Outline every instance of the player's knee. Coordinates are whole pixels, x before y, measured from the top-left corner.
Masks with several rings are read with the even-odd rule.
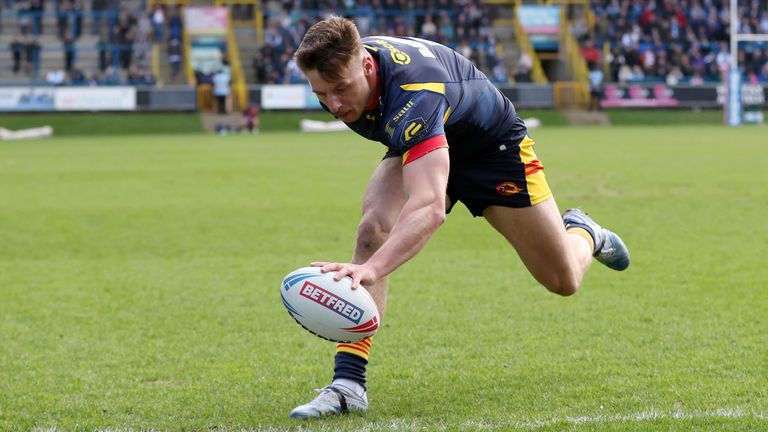
[[[558,276],[543,284],[550,292],[566,297],[575,294],[578,290],[580,286],[580,281],[576,277],[570,276]]]

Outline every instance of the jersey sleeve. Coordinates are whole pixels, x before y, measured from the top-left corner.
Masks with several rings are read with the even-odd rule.
[[[385,129],[389,140],[387,144],[388,150],[386,157],[402,156],[404,165],[434,150],[448,146],[445,136],[444,125],[446,114],[449,110],[447,100],[444,95],[430,91],[422,90],[422,91],[405,93],[409,97],[401,99],[405,102],[391,111]]]

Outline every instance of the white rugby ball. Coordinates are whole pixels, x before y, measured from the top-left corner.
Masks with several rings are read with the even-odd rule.
[[[366,289],[361,284],[355,291],[351,287],[352,278],[348,277],[343,278],[339,281],[334,280],[335,272],[322,273],[319,267],[304,267],[290,273],[283,279],[280,290],[283,303],[291,316],[308,331],[322,338],[337,342],[356,342],[375,334],[380,325],[380,316],[376,303]]]

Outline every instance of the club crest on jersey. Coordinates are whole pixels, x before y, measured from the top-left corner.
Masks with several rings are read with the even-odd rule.
[[[358,325],[363,315],[362,309],[310,282],[306,281],[300,291],[300,295],[340,315]]]
[[[427,131],[426,122],[423,118],[417,118],[409,123],[404,130],[404,138],[405,142],[407,142],[422,135]]]
[[[522,188],[513,182],[508,181],[497,184],[496,188],[496,192],[500,195],[505,196],[511,196],[516,194],[522,191]]]

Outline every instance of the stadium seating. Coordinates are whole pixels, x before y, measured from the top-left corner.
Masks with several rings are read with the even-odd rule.
[[[605,66],[609,80],[615,82],[655,82],[700,84],[706,82],[716,82],[721,80],[721,71],[727,64],[729,56],[729,13],[726,2],[709,0],[692,0],[688,2],[665,0],[640,1],[636,0],[591,0],[591,10],[596,19],[590,34],[582,34],[584,52],[592,52],[587,45],[593,42],[602,48],[599,61]],[[768,44],[753,44],[739,48],[740,65],[746,82],[757,83],[768,83]],[[740,2],[739,13],[741,20],[739,27],[740,33],[768,33],[768,13],[765,2]]]
[[[496,55],[497,51],[495,35],[490,30],[492,12],[488,6],[477,0],[460,1],[446,0],[418,0],[411,2],[396,0],[362,0],[354,2],[319,2],[315,1],[281,2],[273,0],[266,3],[265,18],[264,44],[253,58],[253,81],[260,83],[292,83],[303,82],[303,78],[291,58],[291,54],[298,45],[307,29],[315,22],[331,14],[347,16],[355,20],[362,36],[381,34],[400,36],[410,35],[439,42],[456,49],[474,62],[490,75],[497,62]]]
[[[3,63],[9,66],[0,69],[0,81],[4,84],[32,84],[74,85],[153,84],[151,55],[152,41],[147,21],[149,17],[144,13],[145,2],[138,0],[117,1],[113,0],[93,0],[86,2],[79,0],[30,1],[4,0],[0,18],[0,56],[8,60]]]

